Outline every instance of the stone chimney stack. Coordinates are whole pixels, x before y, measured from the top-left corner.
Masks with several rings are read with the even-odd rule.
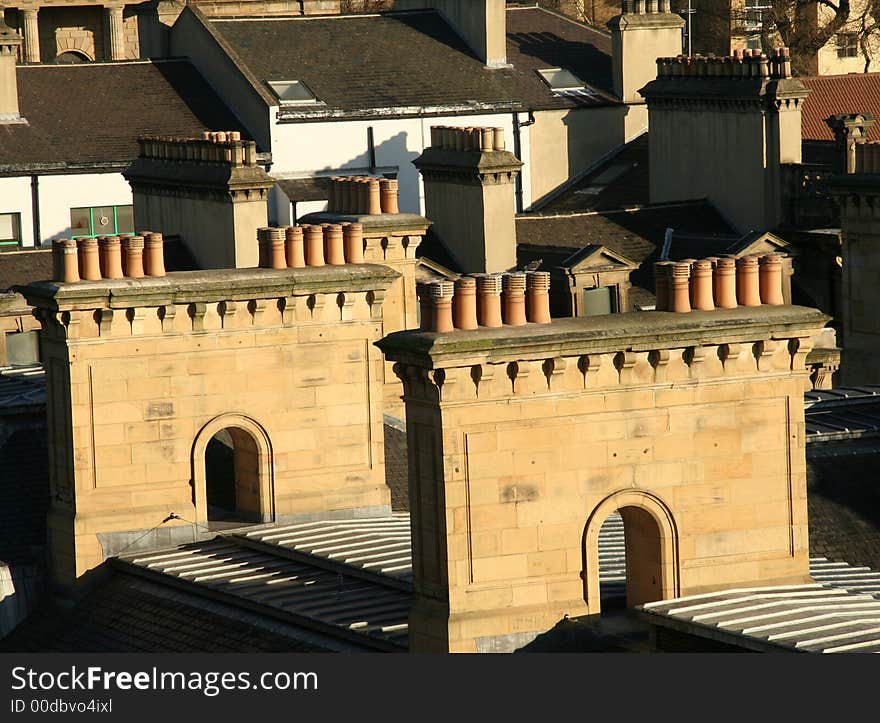
[[[507,67],[506,46],[506,19],[505,0],[395,0],[395,10],[408,10],[431,9],[438,11],[483,62],[490,68]]]
[[[622,0],[621,15],[611,19],[607,25],[612,33],[612,72],[613,88],[616,95],[629,104],[644,105],[644,101],[638,91],[655,77],[655,62],[658,57],[678,55],[682,50],[682,29],[685,21],[671,10],[670,0]],[[642,111],[627,119],[628,131],[637,131],[636,124],[645,127],[647,115]]]
[[[516,265],[515,179],[523,164],[505,148],[503,128],[463,128],[436,126],[431,128],[431,144],[414,163],[423,176],[427,217],[434,223],[434,230],[467,273],[495,273],[509,270]]]
[[[752,50],[736,51],[732,57],[681,56],[656,58],[657,77],[639,92],[646,98],[650,121],[650,199],[652,203],[708,198],[726,215],[741,233],[773,229],[783,220],[783,165],[801,163],[801,112],[809,91],[798,78],[792,78],[788,48],[778,48],[769,57]]]
[[[22,43],[20,36],[13,30],[4,24],[0,13],[0,123],[9,122],[23,122],[20,114],[17,88],[16,65],[18,50]]]
[[[824,120],[834,134],[835,140],[840,149],[838,173],[856,173],[856,146],[865,143],[870,129],[876,121],[872,115],[867,113],[857,113],[855,114],[840,114],[831,116]]]

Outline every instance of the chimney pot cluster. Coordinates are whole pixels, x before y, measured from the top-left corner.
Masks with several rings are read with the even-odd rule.
[[[147,231],[136,235],[106,236],[72,239],[58,239],[53,242],[53,280],[58,283],[74,283],[80,281],[97,281],[103,279],[140,278],[144,276],[165,276],[164,255],[164,243],[162,234]]]
[[[335,177],[330,178],[330,196],[328,200],[328,211],[334,213],[376,215],[385,214],[396,214],[400,213],[398,200],[399,182],[395,179],[381,179],[367,176]]]
[[[256,232],[259,246],[259,267],[276,269],[331,265],[357,264],[364,263],[363,225],[359,223],[350,223],[328,224],[261,228]]]
[[[782,255],[774,253],[761,255],[709,257],[701,260],[687,259],[679,262],[663,261],[654,263],[656,298],[656,310],[684,313],[694,310],[713,310],[717,308],[734,308],[741,306],[780,305],[784,304],[782,289]]]
[[[457,151],[476,151],[480,152],[505,151],[505,140],[504,129],[499,127],[471,127],[431,126],[431,147]]]
[[[246,166],[253,167],[257,165],[256,143],[252,141],[242,141],[240,131],[204,131],[201,138],[164,137],[160,136],[143,136],[138,138],[140,150],[139,158],[166,161],[204,163],[214,163],[237,167]]]
[[[550,272],[513,272],[502,274],[477,274],[461,277],[453,283],[449,281],[418,283],[416,288],[421,310],[421,330],[443,333],[456,329],[463,330],[474,330],[480,327],[497,328],[504,325],[519,326],[529,323],[550,323],[549,298]]]
[[[779,79],[792,78],[790,53],[787,47],[775,48],[770,58],[758,51],[746,50],[735,50],[732,56],[702,56],[698,54],[693,56],[679,55],[675,57],[662,57],[657,59],[657,79],[663,79],[683,77],[695,78]]]
[[[855,144],[855,173],[875,174],[880,172],[880,141],[867,141],[869,142]]]

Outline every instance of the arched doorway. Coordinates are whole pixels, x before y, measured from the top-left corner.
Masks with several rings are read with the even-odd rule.
[[[213,420],[200,431],[193,446],[193,483],[198,520],[212,527],[223,527],[272,521],[274,517],[271,446],[267,432],[254,421],[242,415],[224,415]]]
[[[585,529],[584,540],[584,598],[593,613],[624,606],[630,607],[648,602],[676,597],[678,593],[678,553],[677,534],[671,513],[659,499],[643,492],[628,490],[609,496],[592,513]],[[603,539],[600,551],[600,534]]]
[[[55,60],[56,64],[78,64],[91,62],[91,59],[83,52],[76,50],[66,50],[58,55]]]

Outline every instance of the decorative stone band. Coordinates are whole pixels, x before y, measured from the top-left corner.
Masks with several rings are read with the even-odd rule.
[[[335,176],[330,178],[330,192],[328,202],[328,211],[332,213],[378,215],[383,214],[399,214],[399,182],[395,179],[383,179],[361,176],[342,177]]]
[[[289,268],[317,267],[326,265],[363,264],[364,260],[363,227],[361,223],[350,223],[336,224],[325,223],[311,225],[261,228],[256,232],[259,246],[259,267],[276,269]]]
[[[480,152],[505,151],[505,144],[504,129],[499,127],[469,127],[431,126],[431,147],[459,151],[476,151]]]
[[[257,163],[256,143],[252,141],[242,141],[240,131],[204,131],[201,138],[151,136],[142,136],[138,138],[139,158],[173,162],[186,162],[219,164],[237,167],[246,166],[255,167]]]
[[[81,281],[97,281],[103,279],[140,278],[146,275],[165,276],[163,235],[147,231],[136,235],[85,237],[77,239],[58,239],[53,242],[53,281],[57,283],[75,283]]]
[[[742,257],[711,257],[700,260],[686,259],[680,262],[664,261],[654,263],[656,299],[655,310],[686,313],[692,310],[709,311],[717,309],[728,309],[742,306],[783,305],[784,301],[782,289],[782,255],[772,253]]]
[[[787,47],[775,48],[770,58],[758,51],[746,50],[735,50],[732,56],[697,55],[691,56],[662,57],[657,59],[657,79],[685,77],[690,78],[707,78],[784,79],[792,77],[790,53]]]
[[[880,173],[880,141],[871,141],[863,143],[858,143],[855,147],[855,172],[860,173],[871,174]]]

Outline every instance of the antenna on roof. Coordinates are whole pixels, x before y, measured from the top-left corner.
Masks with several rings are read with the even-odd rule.
[[[666,232],[665,230],[664,240],[660,256],[660,260],[663,261],[668,260],[672,237],[674,231],[672,227],[667,227]]]

